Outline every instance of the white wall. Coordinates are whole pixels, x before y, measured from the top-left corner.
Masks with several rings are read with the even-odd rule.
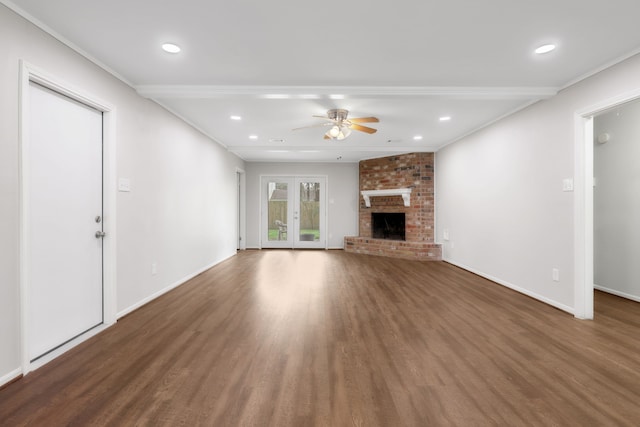
[[[640,55],[629,59],[564,90],[551,99],[538,103],[442,149],[437,153],[436,178],[437,240],[441,242],[444,229],[450,231],[450,241],[444,242],[444,259],[491,278],[570,312],[574,309],[573,243],[574,192],[562,192],[562,179],[574,177],[574,112],[640,87]],[[560,282],[552,281],[552,268],[559,269]]]
[[[594,119],[594,136],[606,133],[611,137],[605,144],[594,143],[594,175],[597,183],[594,189],[594,277],[597,288],[640,301],[640,223],[640,169],[637,164],[640,157],[640,100],[620,106]]]
[[[121,313],[198,271],[234,254],[236,250],[236,167],[244,168],[244,162],[152,102],[141,98],[132,89],[6,8],[0,4],[0,49],[2,53],[0,71],[0,221],[0,384],[11,378],[20,368],[20,331],[18,267],[19,193],[19,132],[18,115],[19,89],[19,59],[24,60],[114,106],[116,111],[117,176],[131,179],[132,192],[117,194],[117,310]],[[158,274],[152,277],[150,269],[152,261],[158,264]]]
[[[281,163],[255,162],[246,164],[246,194],[247,248],[257,248],[260,244],[259,228],[260,220],[260,175],[327,175],[328,227],[328,248],[344,248],[343,237],[358,235],[358,211],[359,179],[357,163]]]

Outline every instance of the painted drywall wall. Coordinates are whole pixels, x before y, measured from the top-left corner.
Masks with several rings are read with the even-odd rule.
[[[2,53],[0,71],[0,140],[0,383],[5,382],[20,372],[20,331],[18,265],[19,225],[19,59],[23,60],[114,106],[116,111],[117,176],[130,179],[132,192],[117,194],[117,310],[122,313],[200,270],[236,253],[236,230],[228,224],[237,224],[236,167],[243,168],[244,162],[154,103],[138,96],[134,90],[0,4],[0,49]],[[158,274],[151,276],[151,265],[157,263]]]
[[[560,92],[557,96],[533,105],[438,151],[436,158],[436,179],[437,241],[444,243],[444,259],[478,273],[570,312],[574,309],[574,235],[574,192],[563,192],[563,179],[574,177],[574,114],[604,100],[630,92],[640,87],[640,56],[636,56],[592,76]],[[559,281],[552,280],[553,268],[559,270]],[[446,230],[449,234],[449,241],[442,238]]]
[[[260,175],[301,175],[327,175],[328,237],[328,248],[344,248],[343,240],[344,236],[358,235],[358,163],[305,163],[299,164],[287,163],[250,162],[246,164],[246,200],[247,248],[256,248],[260,246],[259,226],[260,222]]]
[[[640,296],[640,223],[640,170],[637,165],[640,154],[640,101],[633,101],[594,118],[594,175],[596,184],[594,188],[594,279],[596,288],[639,301]]]

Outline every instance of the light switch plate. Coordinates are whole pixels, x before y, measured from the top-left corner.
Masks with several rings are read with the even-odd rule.
[[[120,178],[118,181],[118,191],[123,192],[130,192],[131,188],[130,179],[124,178]]]
[[[568,192],[573,191],[574,189],[574,183],[572,178],[566,178],[568,179],[563,179],[563,191]]]

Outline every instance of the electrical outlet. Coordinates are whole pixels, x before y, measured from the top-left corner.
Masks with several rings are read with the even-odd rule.
[[[156,264],[155,262],[151,264],[151,273],[152,275],[156,275],[157,273],[157,262]]]
[[[553,268],[552,271],[552,280],[556,282],[559,282],[559,270],[557,268]]]

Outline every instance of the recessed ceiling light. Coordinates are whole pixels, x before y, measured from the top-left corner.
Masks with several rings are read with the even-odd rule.
[[[165,43],[162,45],[162,49],[166,52],[171,53],[178,53],[182,50],[181,49],[178,45],[171,43]]]
[[[251,135],[250,134],[249,139],[253,140],[257,140],[258,138],[258,136],[256,135]]]
[[[554,50],[557,47],[553,44],[547,44],[541,46],[534,50],[536,54],[541,54],[548,53]]]
[[[290,99],[292,96],[288,94],[267,94],[260,96],[265,99]]]
[[[451,119],[451,117],[449,116],[443,116],[438,119],[441,121],[450,121]]]
[[[341,100],[345,98],[345,95],[341,94],[330,94],[329,97],[330,99],[335,100]]]
[[[421,140],[424,138],[420,135],[417,135],[412,138],[415,140]]]
[[[242,119],[241,116],[235,115],[231,115],[230,118],[231,120],[235,120],[238,121]]]

